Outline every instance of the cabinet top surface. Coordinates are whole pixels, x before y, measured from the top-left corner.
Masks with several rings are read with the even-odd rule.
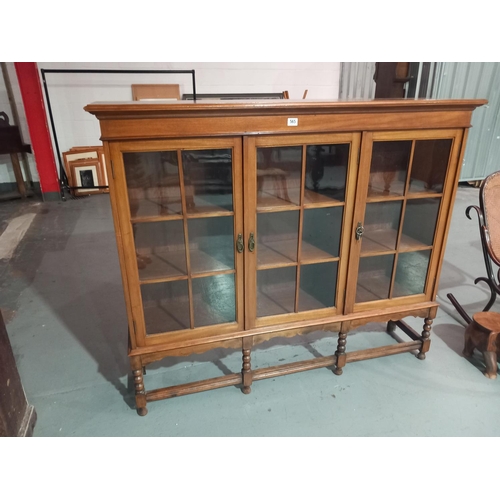
[[[96,102],[85,106],[84,110],[100,118],[115,117],[168,115],[212,114],[222,115],[227,114],[288,114],[293,111],[300,114],[321,113],[330,113],[335,114],[350,113],[420,111],[472,110],[487,103],[486,99],[448,99],[444,100],[422,99],[386,99],[364,100],[312,100],[265,99],[261,100],[204,100],[196,102],[190,101],[165,101],[159,100],[116,102]]]

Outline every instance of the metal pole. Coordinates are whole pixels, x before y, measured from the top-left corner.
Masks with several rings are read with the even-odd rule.
[[[41,68],[42,80],[46,99],[48,108],[52,131],[58,160],[60,169],[59,176],[59,181],[62,201],[66,201],[64,193],[64,181],[67,185],[67,178],[63,166],[61,158],[53,116],[52,111],[48,89],[45,77],[45,70]]]
[[[193,95],[193,99],[195,103],[196,101],[196,92],[195,75],[195,70],[192,70],[192,79]]]

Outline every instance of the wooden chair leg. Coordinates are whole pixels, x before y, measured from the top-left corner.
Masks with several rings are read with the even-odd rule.
[[[474,323],[470,323],[467,327],[465,331],[464,338],[464,348],[462,353],[464,357],[470,358],[473,354],[473,352],[476,346],[476,342],[474,341],[475,335],[475,328]]]
[[[497,379],[497,353],[493,351],[484,351],[483,354],[485,362],[486,368],[484,375],[488,378],[493,379]]]

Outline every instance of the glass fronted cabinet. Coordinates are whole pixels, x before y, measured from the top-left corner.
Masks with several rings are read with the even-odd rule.
[[[95,103],[85,108],[100,120],[129,328],[129,355],[133,372],[138,413],[145,416],[147,402],[237,384],[248,394],[253,381],[330,365],[339,376],[347,362],[416,351],[422,360],[429,349],[431,324],[438,307],[436,296],[459,173],[473,110],[486,101],[477,100],[424,101],[416,100],[385,100],[346,102],[272,100],[254,101]],[[242,352],[242,371],[202,381],[147,391],[144,387],[143,367],[168,356],[182,356],[218,348],[239,348]],[[250,354],[254,345],[278,336],[285,337],[319,330],[338,333],[337,350],[327,356],[253,370]],[[398,326],[411,340],[358,351],[348,350],[347,332],[372,321],[388,322],[388,332]],[[410,315],[424,318],[423,332],[417,333],[401,320]]]
[[[441,211],[446,211],[443,201],[444,193],[452,188],[453,172],[448,176],[450,163],[457,161],[463,132],[455,130],[366,133],[363,138],[364,151],[360,161],[360,170],[364,175],[360,176],[357,188],[360,201],[356,208],[351,248],[352,256],[349,278],[351,285],[346,310],[352,312],[399,304],[432,300],[435,273],[431,272],[439,258],[439,248],[446,221]]]
[[[283,322],[335,315],[343,311],[345,287],[340,285],[347,272],[348,249],[352,219],[352,204],[346,203],[346,192],[355,188],[356,168],[359,146],[359,134],[328,134],[319,136],[311,135],[250,138],[245,139],[246,160],[245,207],[245,225],[251,234],[252,246],[247,253],[246,320],[247,328]]]
[[[164,141],[160,144],[139,144],[132,142],[119,146],[118,161],[123,182],[121,224],[124,229],[126,259],[130,266],[129,279],[133,284],[130,299],[137,313],[134,323],[138,340],[145,345],[168,341],[172,336],[209,335],[214,332],[235,331],[244,327],[243,292],[243,261],[235,243],[243,234],[241,168],[241,141],[216,139],[200,141]]]

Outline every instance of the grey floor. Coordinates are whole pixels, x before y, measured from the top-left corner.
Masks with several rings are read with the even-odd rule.
[[[144,418],[136,415],[129,379],[125,311],[109,198],[103,195],[57,203],[19,202],[0,203],[1,231],[12,217],[28,212],[38,214],[11,259],[0,261],[0,303],[28,399],[35,406],[38,416],[34,436],[500,436],[500,381],[484,378],[480,354],[470,361],[461,357],[464,323],[447,300],[446,293],[452,291],[470,313],[481,310],[489,296],[485,287],[473,284],[474,278],[484,273],[477,222],[466,219],[464,212],[468,205],[477,203],[478,189],[462,185],[458,191],[441,279],[438,300],[442,305],[433,326],[431,349],[425,361],[420,361],[410,353],[349,364],[340,378],[326,368],[255,382],[250,395],[243,395],[235,386],[148,404],[150,413]],[[149,368],[145,380],[147,389],[216,376],[241,369],[241,352],[221,350],[191,357],[167,359]],[[253,353],[252,364],[255,368],[334,353],[337,335],[314,334],[285,341],[277,339],[261,345]],[[347,350],[394,343],[380,324],[371,324],[350,333],[347,343]],[[411,318],[407,321],[421,332],[422,320]]]

